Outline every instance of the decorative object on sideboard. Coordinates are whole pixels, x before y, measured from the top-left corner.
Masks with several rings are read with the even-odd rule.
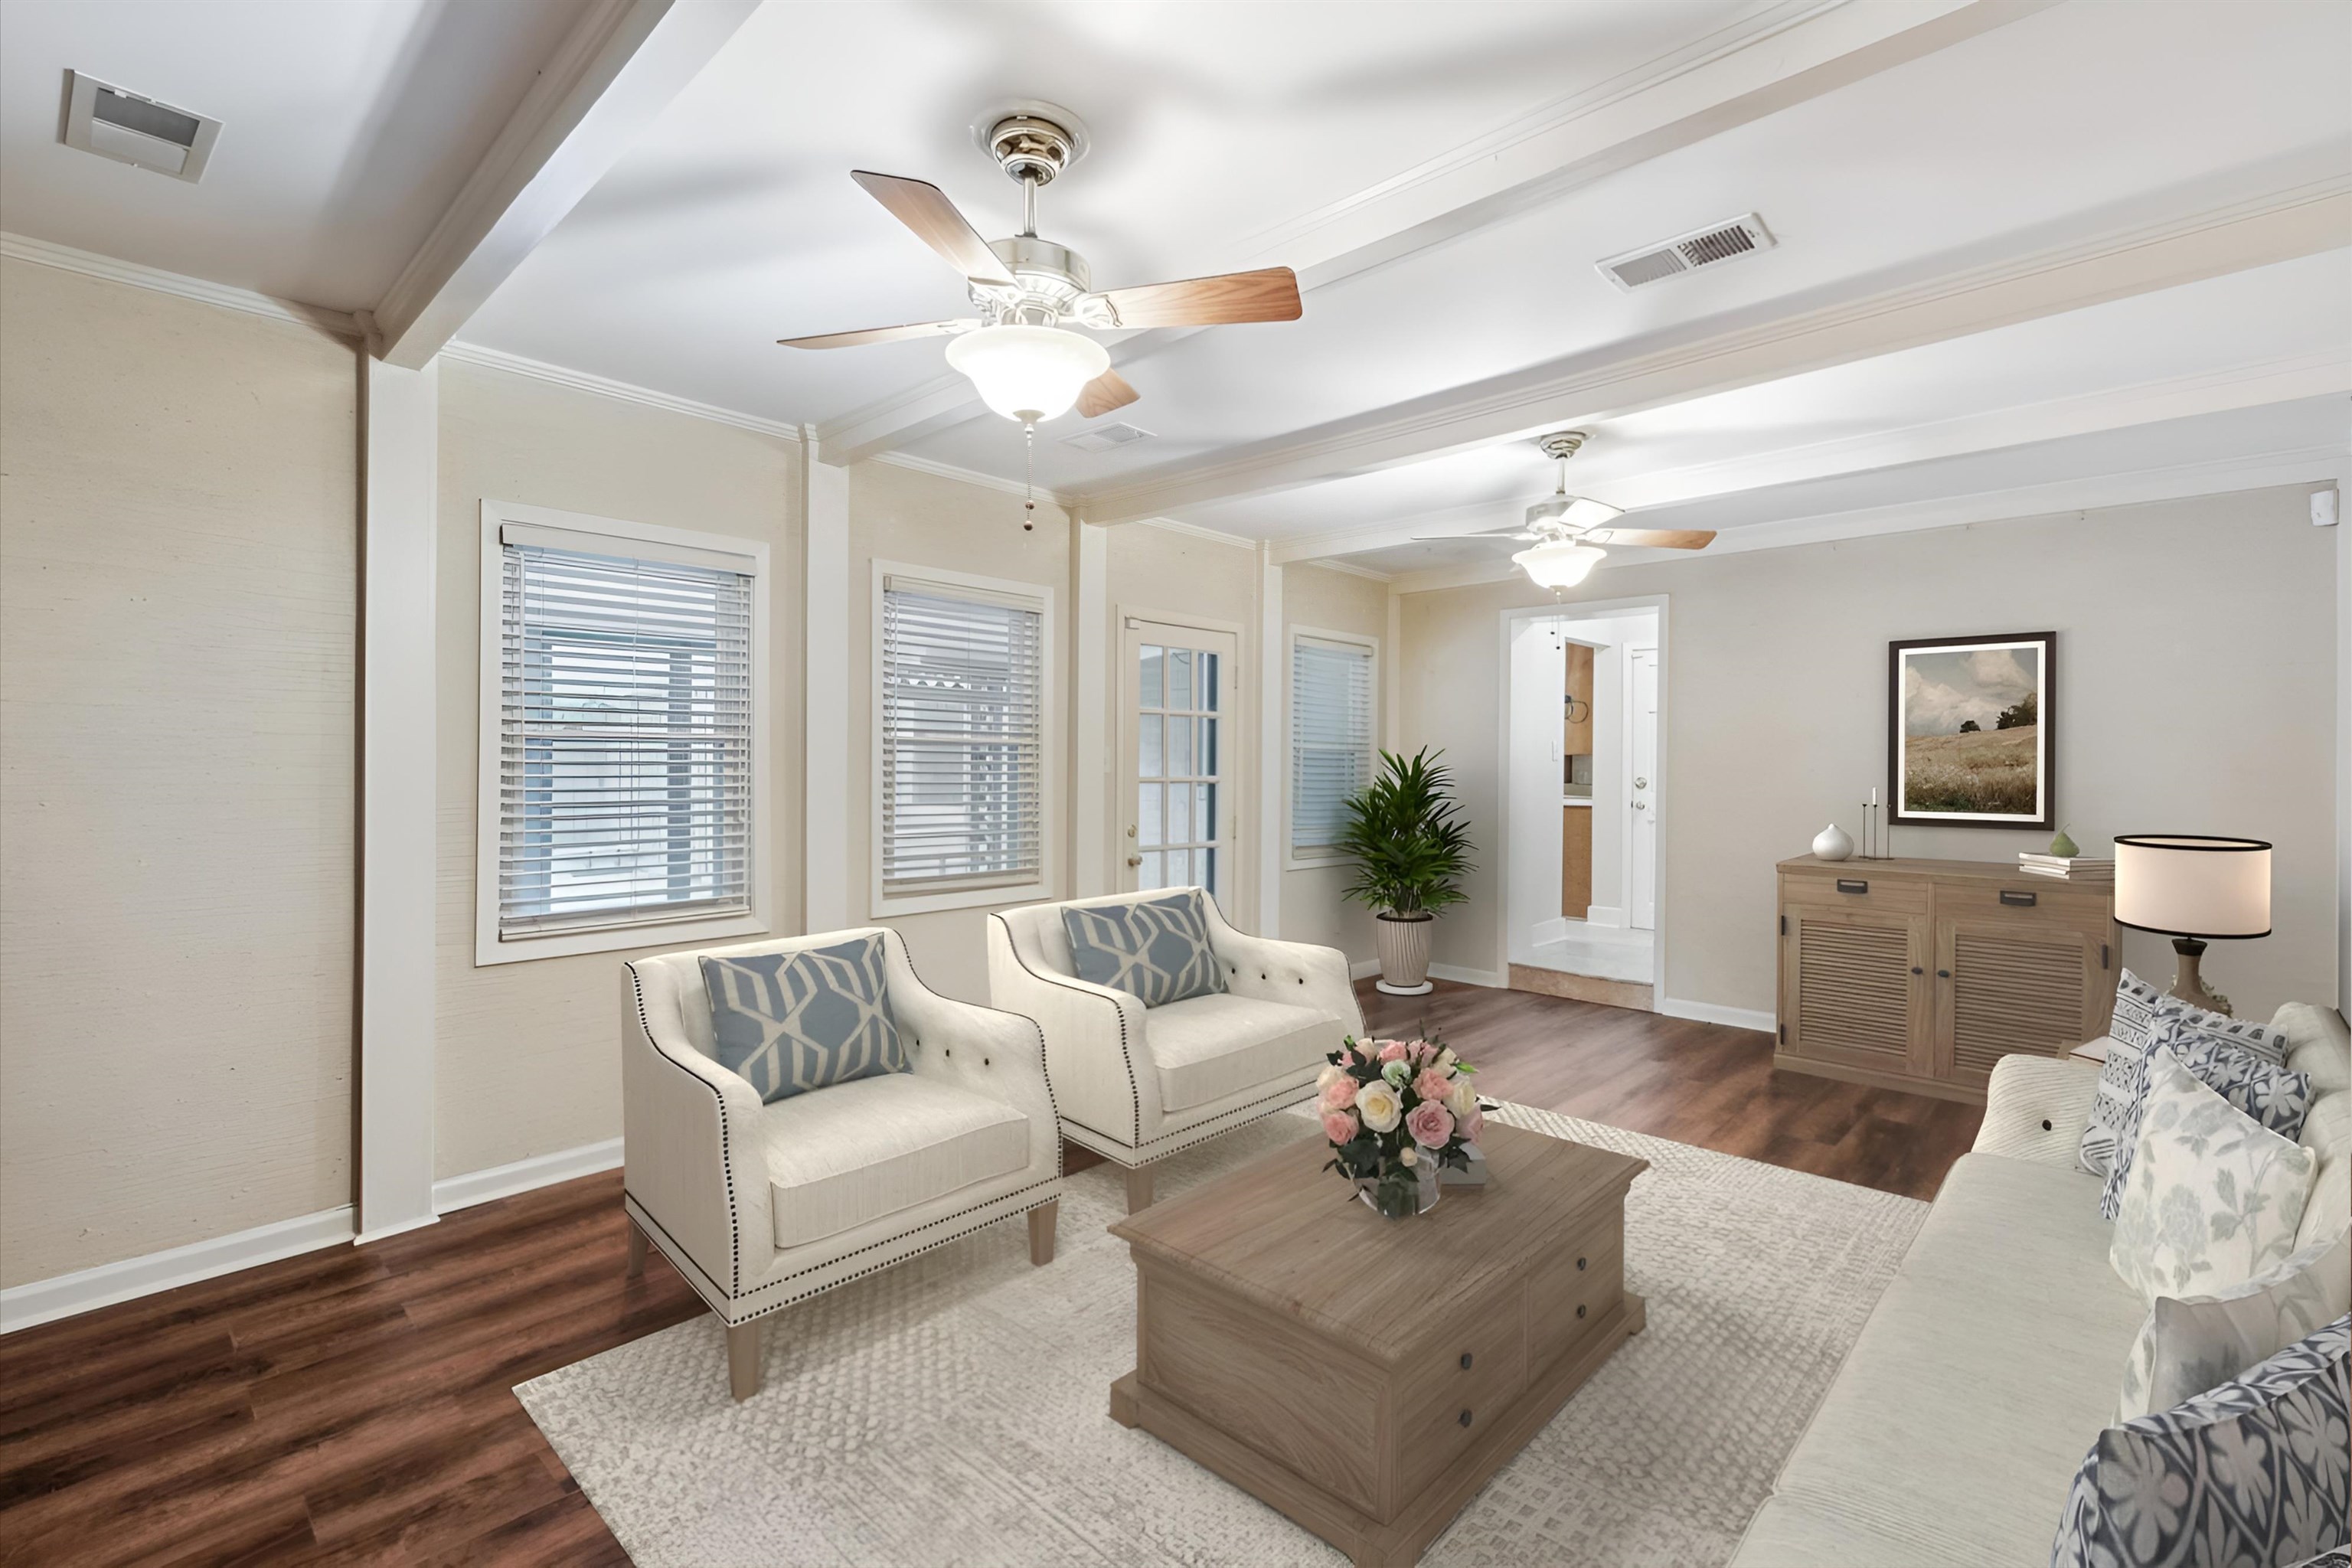
[[[1853,855],[1855,847],[1853,840],[1833,821],[1818,834],[1812,841],[1812,853],[1817,858],[1827,861],[1843,861]]]
[[[2210,940],[2251,940],[2270,935],[2271,842],[2223,836],[2144,834],[2116,837],[2116,918],[2120,924],[2172,937],[2178,964],[2171,994],[2214,1012],[2230,1014],[2229,1001],[2203,984],[2200,961]]]
[[[1882,860],[1891,858],[1890,833],[1884,821],[1884,808],[1879,799],[1879,789],[1874,784],[1863,806],[1864,833],[1860,858],[1865,860]]]
[[[2054,827],[2055,632],[1892,641],[1889,645],[1889,825],[1925,823],[1953,826],[2047,829]]]
[[[2052,857],[2070,859],[2079,856],[2081,852],[2075,842],[2067,832],[2065,826],[2062,825],[2052,839],[2047,854]]]
[[[1458,884],[1473,868],[1467,825],[1452,793],[1451,770],[1438,760],[1442,752],[1425,746],[1410,759],[1381,751],[1381,769],[1371,784],[1347,803],[1347,820],[1334,847],[1357,872],[1343,896],[1375,910],[1376,941],[1381,969],[1377,989],[1391,994],[1424,994],[1433,988],[1426,977],[1435,912],[1467,900]]]

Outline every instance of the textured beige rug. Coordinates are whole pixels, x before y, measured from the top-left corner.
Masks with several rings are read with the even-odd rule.
[[[727,1398],[722,1333],[707,1315],[522,1384],[517,1394],[640,1568],[870,1568],[1344,1564],[1342,1554],[1150,1436],[1108,1420],[1108,1386],[1133,1364],[1132,1272],[1125,1247],[1106,1233],[1123,1202],[1116,1173],[1100,1167],[1076,1177],[1063,1203],[1057,1261],[1033,1270],[1023,1225],[1004,1224],[786,1310],[767,1331],[766,1389],[740,1406]],[[1923,1219],[1923,1203],[1514,1105],[1499,1119],[1647,1158],[1628,1202],[1628,1285],[1648,1297],[1648,1330],[1621,1348],[1423,1556],[1430,1568],[1515,1564],[1692,1568],[1726,1560]],[[1297,1116],[1277,1116],[1162,1165],[1160,1192],[1169,1195],[1313,1129]]]

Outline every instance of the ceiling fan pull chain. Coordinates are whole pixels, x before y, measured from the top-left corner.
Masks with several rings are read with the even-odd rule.
[[[1035,509],[1034,481],[1034,455],[1035,425],[1034,421],[1024,421],[1024,481],[1025,489],[1024,531],[1034,531],[1034,514]],[[1034,184],[1029,189],[1034,193]]]

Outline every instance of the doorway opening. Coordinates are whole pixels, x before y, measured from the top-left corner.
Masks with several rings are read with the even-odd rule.
[[[1662,667],[1659,611],[1654,605],[1612,608],[1580,606],[1508,623],[1507,956],[1512,987],[1650,1011],[1655,1001],[1660,779],[1659,709]]]

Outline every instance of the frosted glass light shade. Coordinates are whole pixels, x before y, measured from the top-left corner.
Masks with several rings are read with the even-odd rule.
[[[1571,588],[1584,581],[1606,553],[1598,547],[1565,541],[1539,543],[1511,557],[1538,585],[1554,589]]]
[[[2270,900],[2272,844],[2258,840],[2189,835],[2128,835],[2116,837],[2116,920],[2137,929],[2199,939],[2265,937],[2271,931]]]
[[[1023,324],[1007,324],[982,328],[953,338],[945,351],[948,365],[969,377],[989,407],[1008,417],[1027,422],[1047,421],[1069,410],[1086,384],[1110,368],[1107,351],[1093,339],[1065,329]]]

